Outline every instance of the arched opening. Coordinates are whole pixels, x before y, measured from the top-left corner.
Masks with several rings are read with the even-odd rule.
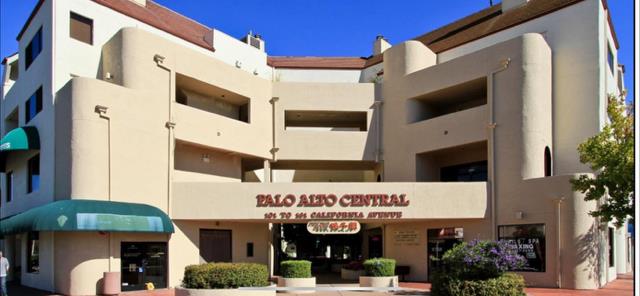
[[[551,176],[552,174],[552,163],[551,154],[550,150],[548,146],[545,147],[544,156],[544,172],[545,177]]]

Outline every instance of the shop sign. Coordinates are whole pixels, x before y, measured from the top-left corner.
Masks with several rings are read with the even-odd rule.
[[[311,221],[307,223],[307,230],[312,234],[354,234],[359,232],[361,228],[359,221]]]
[[[411,245],[419,245],[419,241],[418,232],[414,230],[405,230],[401,231],[395,231],[394,234],[394,241],[396,244]]]
[[[291,194],[258,194],[256,197],[256,208],[284,209],[288,211],[269,212],[264,213],[264,219],[273,220],[289,220],[322,219],[332,220],[337,219],[398,219],[402,218],[402,211],[390,211],[385,209],[407,208],[411,203],[405,194],[344,194],[339,196],[335,194],[303,194],[299,195]],[[306,208],[313,208],[319,210],[314,212],[302,211],[289,211],[295,209],[304,209]],[[366,212],[360,209],[369,209]]]

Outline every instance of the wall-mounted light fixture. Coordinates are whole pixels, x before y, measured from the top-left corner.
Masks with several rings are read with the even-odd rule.
[[[520,220],[523,219],[524,215],[525,214],[521,211],[517,211],[515,214],[515,218]]]
[[[210,163],[210,158],[209,154],[202,154],[202,158],[201,158],[203,162],[208,163]]]

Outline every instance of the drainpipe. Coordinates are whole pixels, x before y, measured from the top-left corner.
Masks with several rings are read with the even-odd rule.
[[[111,151],[111,123],[110,118],[107,114],[108,107],[100,105],[96,105],[94,111],[98,114],[100,118],[107,120],[108,128],[107,134],[108,146],[108,201],[111,201],[112,197],[112,179],[111,174],[112,176]],[[108,271],[111,272],[112,270],[112,254],[111,245],[112,239],[111,232],[107,232],[108,238]]]
[[[491,227],[492,239],[497,239],[497,216],[496,211],[497,211],[495,190],[496,186],[495,173],[495,147],[494,143],[496,123],[495,121],[494,102],[494,75],[507,69],[510,63],[510,57],[501,61],[500,66],[489,74],[487,83],[488,85],[487,101],[489,112],[489,121],[488,125],[489,133],[489,138],[488,145],[490,161],[489,176],[489,184],[491,208]]]
[[[375,162],[378,163],[380,162],[382,153],[381,142],[381,123],[382,117],[381,112],[382,112],[381,108],[382,108],[383,101],[379,100],[380,101],[374,101],[374,108],[376,115],[376,145],[375,158]]]
[[[153,58],[155,63],[158,67],[167,71],[169,75],[169,79],[168,84],[169,84],[168,95],[168,118],[165,126],[168,130],[168,139],[167,137],[168,144],[167,159],[168,157],[167,176],[167,213],[171,218],[172,184],[173,170],[172,166],[173,160],[173,155],[174,133],[175,123],[173,120],[173,110],[172,106],[173,102],[173,71],[168,67],[164,65],[165,57],[156,53]]]
[[[557,264],[557,287],[562,289],[562,259],[563,261],[562,255],[561,232],[561,206],[566,197],[563,196],[553,201],[557,201],[556,213],[557,217],[557,255],[558,259]]]
[[[280,101],[279,100],[279,97],[272,97],[272,99],[268,101],[271,103],[272,107],[272,149],[270,149],[270,153],[272,154],[272,161],[275,162],[277,161],[276,154],[278,152],[279,148],[277,148],[276,133],[276,102]]]

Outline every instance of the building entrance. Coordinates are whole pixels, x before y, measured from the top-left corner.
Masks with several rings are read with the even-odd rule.
[[[363,234],[362,230],[354,234],[313,234],[308,231],[306,224],[281,224],[273,226],[276,228],[274,232],[274,241],[276,252],[275,268],[276,274],[280,274],[279,267],[281,262],[287,260],[308,260],[312,262],[312,273],[315,275],[339,274],[342,265],[347,264],[352,261],[358,261],[363,259],[362,250]]]
[[[121,242],[121,261],[122,291],[142,290],[146,289],[146,283],[152,282],[155,288],[167,288],[167,242]]]

